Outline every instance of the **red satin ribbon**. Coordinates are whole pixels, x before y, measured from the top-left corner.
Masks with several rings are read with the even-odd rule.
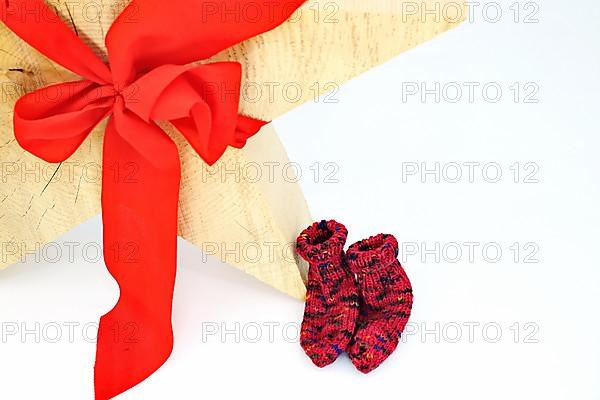
[[[180,180],[180,163],[176,145],[153,121],[164,120],[173,124],[206,162],[212,164],[220,158],[228,146],[240,148],[265,122],[238,115],[241,68],[238,63],[228,62],[190,66],[193,61],[205,59],[230,46],[278,26],[289,17],[305,0],[221,0],[217,2],[196,0],[133,0],[112,25],[105,39],[110,68],[40,0],[1,0],[2,21],[15,33],[43,54],[86,79],[50,86],[24,96],[14,106],[14,128],[16,139],[24,149],[49,162],[62,162],[73,154],[97,124],[108,116],[103,147],[102,211],[105,263],[120,287],[120,297],[114,308],[100,319],[94,377],[96,400],[109,399],[143,381],[164,363],[172,351],[173,339],[171,322],[173,289],[176,270],[177,209]]]

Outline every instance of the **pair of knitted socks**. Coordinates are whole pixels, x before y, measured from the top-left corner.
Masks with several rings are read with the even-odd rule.
[[[380,234],[358,242],[350,246],[347,252],[343,250],[348,233],[345,226],[335,221],[322,221],[312,225],[303,231],[297,239],[297,251],[309,263],[308,282],[304,318],[301,327],[300,345],[316,366],[323,367],[334,362],[344,350],[359,371],[367,373],[379,366],[396,348],[411,311],[413,299],[411,284],[404,270],[398,261],[398,243],[392,235]]]

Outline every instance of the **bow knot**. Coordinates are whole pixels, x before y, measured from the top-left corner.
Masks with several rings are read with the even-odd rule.
[[[14,113],[15,135],[21,146],[48,162],[62,162],[74,152],[89,133],[102,119],[113,114],[113,107],[123,108],[146,123],[168,121],[174,125],[203,159],[210,165],[219,159],[228,146],[242,147],[248,138],[262,126],[263,122],[238,115],[239,94],[224,96],[222,92],[229,87],[239,87],[241,83],[241,65],[233,62],[222,62],[213,64],[193,65],[162,65],[144,74],[123,88],[113,83],[97,83],[90,80],[84,80],[49,86],[23,96],[16,104]]]

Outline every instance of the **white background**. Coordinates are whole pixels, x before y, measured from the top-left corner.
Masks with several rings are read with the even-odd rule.
[[[149,379],[118,398],[129,399],[263,398],[317,398],[580,399],[600,399],[600,347],[599,334],[600,276],[597,250],[600,231],[599,139],[600,51],[600,5],[590,0],[576,2],[549,0],[539,2],[538,23],[523,24],[525,2],[520,3],[522,20],[515,24],[509,2],[502,3],[503,17],[499,23],[486,22],[478,8],[474,20],[347,83],[334,96],[338,103],[320,101],[302,106],[274,122],[293,160],[301,165],[303,189],[315,219],[336,218],[350,228],[349,242],[380,232],[394,233],[404,245],[403,263],[414,285],[415,303],[407,339],[384,365],[366,377],[355,370],[345,355],[323,371],[313,366],[295,340],[304,305],[213,259],[206,261],[200,252],[180,240],[179,265],[174,305],[175,349],[167,363]],[[0,322],[33,328],[38,321],[47,332],[37,344],[34,334],[8,336],[0,344],[0,399],[92,399],[95,344],[86,338],[83,325],[93,323],[115,303],[119,291],[101,262],[87,263],[80,256],[76,262],[38,262],[34,259],[0,272]],[[463,86],[463,98],[454,104],[452,87],[437,103],[432,93],[422,100],[419,94],[403,99],[407,86],[426,84],[430,90],[438,83]],[[73,241],[102,242],[99,217],[68,233],[58,244]],[[489,82],[504,90],[497,104],[485,99],[481,87]],[[433,174],[402,176],[411,167],[434,169],[439,162],[440,183]],[[527,82],[538,86],[537,103],[524,103]],[[480,83],[471,103],[464,82]],[[44,339],[55,336],[54,323],[61,325],[62,339],[56,344]],[[471,261],[464,242],[479,242]],[[466,163],[480,163],[470,183]],[[462,166],[462,179],[452,184],[456,163]],[[69,322],[76,323],[73,343],[69,343]],[[515,103],[513,86],[517,82],[522,96]],[[497,183],[493,181],[498,165],[503,175]],[[514,163],[519,163],[520,173],[515,184]],[[314,164],[318,162],[321,173],[315,180]],[[268,324],[278,324],[270,339]],[[456,244],[464,253],[456,262]],[[493,249],[503,250],[496,263]],[[94,338],[94,326],[86,334]],[[481,254],[486,243],[490,253]]]

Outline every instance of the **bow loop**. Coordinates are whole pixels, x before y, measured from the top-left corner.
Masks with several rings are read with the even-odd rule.
[[[257,132],[264,123],[247,117],[239,118],[238,111],[242,75],[241,66],[238,62],[220,62],[211,64],[182,66],[176,65],[163,65],[143,75],[125,89],[129,94],[125,99],[125,106],[146,122],[161,120],[169,121],[176,127],[205,162],[212,164],[222,156],[228,146],[241,147],[245,144],[247,138]]]
[[[49,162],[55,163],[64,161],[77,149],[96,125],[109,114],[114,102],[112,86],[102,86],[90,81],[76,81],[49,86],[30,93],[20,98],[17,102],[14,109],[14,126],[15,136],[19,144],[25,149],[35,155]]]

